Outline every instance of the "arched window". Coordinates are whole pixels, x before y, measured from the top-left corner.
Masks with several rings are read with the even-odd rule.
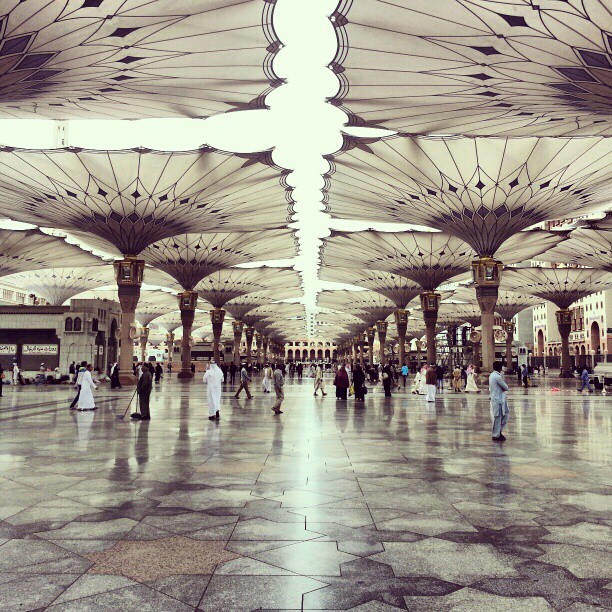
[[[314,361],[315,359],[315,354],[316,354],[314,349],[311,349],[310,354],[310,359]]]
[[[92,325],[91,329],[96,332],[98,331],[98,327],[99,323],[97,318],[94,318],[92,321]]]
[[[321,349],[320,348],[317,352],[317,359],[322,360],[323,358],[323,350]]]
[[[82,321],[80,317],[75,317],[74,320],[73,330],[76,332],[78,332],[82,331]]]
[[[330,359],[330,350],[328,349],[326,350],[325,351],[325,359]]]
[[[65,330],[66,332],[70,332],[73,331],[73,321],[71,317],[69,317],[65,319]]]
[[[287,357],[289,360],[293,360],[293,351],[292,349],[288,349],[287,353]]]

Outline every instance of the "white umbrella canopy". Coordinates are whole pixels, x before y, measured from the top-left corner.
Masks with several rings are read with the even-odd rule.
[[[321,307],[339,311],[340,312],[351,314],[363,320],[367,327],[373,325],[378,321],[384,321],[397,309],[396,305],[390,300],[381,294],[371,290],[361,291],[339,290],[325,290],[318,294],[317,305]]]
[[[573,217],[602,209],[609,202],[612,180],[612,138],[476,138],[406,137],[379,141],[370,145],[357,144],[335,158],[329,175],[328,208],[335,217],[405,223],[408,218],[411,223],[442,230],[467,242],[479,256],[495,257],[505,241],[521,231],[546,220]]]
[[[294,232],[283,228],[258,231],[224,232],[200,234],[181,234],[153,243],[141,252],[141,256],[145,262],[175,279],[184,290],[191,290],[208,275],[231,266],[269,259],[290,258],[297,254],[297,245]]]
[[[235,156],[206,146],[194,151],[168,152],[139,149],[105,151],[76,149],[28,150],[0,147],[0,213],[11,220],[64,230],[87,244],[114,254],[137,255],[154,242],[185,232],[243,231],[245,227],[255,230],[279,227],[287,222],[289,213],[282,173],[271,164],[269,153]]]
[[[262,0],[92,0],[72,2],[4,0],[0,9],[0,54],[4,63],[0,83],[0,118],[99,119],[131,119],[167,117],[201,118],[239,108],[263,108],[266,90],[281,83],[272,67],[273,58],[281,47],[272,22],[275,3]]]
[[[534,3],[512,0],[501,3],[465,0],[406,0],[357,2],[342,0],[332,18],[340,45],[332,67],[341,80],[341,88],[331,102],[345,105],[352,124],[376,125],[406,133],[545,136],[612,134],[610,101],[612,88],[609,72],[612,67],[612,54],[606,33],[611,31],[609,5],[605,0],[582,3]]]
[[[364,269],[360,267],[342,268],[323,266],[320,273],[320,280],[327,281],[352,284],[361,288],[372,290],[384,296],[393,302],[397,308],[406,308],[422,291],[421,286],[413,281],[408,279],[404,276],[382,271]]]
[[[75,261],[79,267],[90,266],[103,266],[109,263],[89,252],[67,242],[62,238],[46,234],[37,229],[21,230],[0,229],[0,277],[16,273],[46,269],[57,267],[57,263],[69,259]]]
[[[612,287],[612,272],[587,268],[549,267],[526,267],[524,268],[506,268],[502,280],[502,288],[518,291],[529,294],[541,299],[551,301],[560,309],[567,309],[576,301],[598,291],[602,291]]]
[[[195,288],[199,295],[209,302],[216,308],[223,308],[226,303],[247,294],[287,287],[293,287],[300,286],[301,280],[299,274],[292,268],[262,266],[254,268],[229,268],[213,273],[201,281]]]
[[[105,266],[54,268],[23,272],[7,276],[4,280],[9,283],[25,289],[29,292],[42,297],[51,305],[61,305],[77,295],[88,290],[115,284],[115,273],[112,265]]]
[[[470,270],[471,263],[477,256],[477,252],[461,238],[445,232],[423,231],[385,232],[373,230],[355,232],[332,231],[330,236],[324,239],[320,250],[323,266],[366,268],[383,271],[403,276],[419,284],[424,291],[434,291],[451,278]],[[536,258],[542,253],[554,247],[567,238],[567,232],[536,230],[530,230],[518,233],[509,238],[496,253],[499,258],[509,264]]]

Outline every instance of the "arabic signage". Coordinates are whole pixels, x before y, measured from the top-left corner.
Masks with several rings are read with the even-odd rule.
[[[15,355],[17,352],[17,345],[13,344],[0,344],[0,355]]]
[[[24,344],[22,347],[22,355],[58,355],[58,345],[44,344]]]

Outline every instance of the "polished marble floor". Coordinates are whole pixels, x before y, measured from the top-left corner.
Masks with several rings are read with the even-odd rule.
[[[386,400],[380,389],[371,389],[364,406],[335,401],[332,391],[324,398],[312,396],[312,380],[288,381],[283,415],[275,416],[269,409],[275,399],[256,390],[253,400],[234,400],[226,389],[220,422],[209,422],[200,378],[188,383],[166,378],[153,393],[151,422],[117,421],[131,393],[100,388],[96,413],[79,413],[66,409],[73,393],[69,388],[6,388],[0,406],[0,610],[119,611],[358,610],[362,612],[475,610],[500,611],[581,611],[612,609],[612,399],[600,394],[579,395],[574,384],[550,379],[531,389],[511,388],[511,416],[505,444],[491,442],[487,395],[440,394],[434,406],[403,390]]]

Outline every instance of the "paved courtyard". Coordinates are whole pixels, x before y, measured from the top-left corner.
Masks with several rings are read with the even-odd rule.
[[[0,402],[0,610],[111,611],[358,610],[362,612],[474,610],[582,611],[612,609],[612,400],[598,393],[581,397],[573,384],[551,379],[528,391],[513,387],[510,393],[511,417],[505,444],[491,442],[487,395],[442,394],[433,406],[403,390],[387,401],[379,388],[371,390],[363,407],[336,401],[331,387],[326,398],[312,396],[312,380],[287,381],[284,415],[272,415],[273,398],[257,390],[253,400],[233,400],[227,388],[220,422],[208,421],[201,378],[186,384],[166,377],[153,396],[151,422],[117,421],[131,395],[127,388],[117,393],[101,387],[96,413],[77,413],[67,409],[73,391],[67,388],[8,388]]]

